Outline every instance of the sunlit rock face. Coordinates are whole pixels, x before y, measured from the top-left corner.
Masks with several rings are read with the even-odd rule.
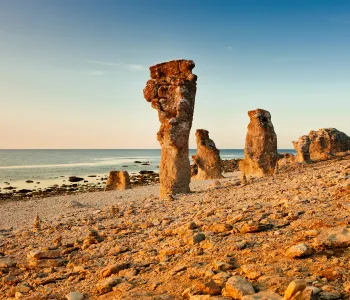
[[[274,174],[278,157],[277,152],[277,137],[271,120],[271,116],[269,112],[262,109],[257,109],[247,112],[250,120],[248,127],[244,152],[244,159],[240,164],[240,170],[248,177],[254,176],[256,177],[260,177]]]
[[[192,158],[198,169],[198,172],[195,178],[200,179],[215,179],[222,178],[222,169],[220,156],[219,151],[216,146],[213,140],[209,138],[209,131],[202,129],[198,129],[196,132],[197,154],[192,156]]]
[[[157,135],[158,140],[161,146],[160,179],[160,197],[165,199],[169,194],[186,193],[190,191],[189,185],[191,176],[190,169],[190,163],[188,157],[189,152],[188,145],[189,136],[192,125],[196,91],[196,84],[197,76],[192,74],[192,70],[195,66],[194,62],[190,60],[175,60],[150,67],[150,77],[143,91],[145,99],[152,104],[152,107],[158,111],[158,115],[161,125]]]

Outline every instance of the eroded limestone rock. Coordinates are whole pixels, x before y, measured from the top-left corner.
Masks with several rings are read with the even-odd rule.
[[[196,132],[197,154],[192,156],[193,160],[198,167],[198,172],[196,176],[197,179],[215,179],[222,178],[222,174],[221,161],[219,153],[220,152],[216,147],[214,141],[209,138],[209,131],[202,129],[197,129]]]
[[[309,137],[310,136],[304,135],[297,140],[299,141],[294,141],[292,142],[295,149],[297,153],[296,158],[298,163],[310,163],[310,154],[309,150],[311,141]]]
[[[248,126],[248,131],[246,136],[245,153],[244,161],[241,161],[240,166],[241,171],[248,177],[253,176],[261,177],[267,175],[273,175],[277,161],[278,156],[277,151],[277,137],[271,120],[271,116],[268,111],[261,109],[258,109],[247,112],[250,118],[250,122]]]
[[[108,178],[105,189],[105,191],[116,190],[124,190],[129,189],[131,188],[130,179],[129,175],[127,171],[111,171]]]
[[[334,128],[323,128],[316,131],[310,131],[309,136],[311,142],[310,145],[310,157],[313,161],[329,159],[337,153],[341,152],[345,152],[350,150],[350,137],[344,133]]]
[[[151,78],[147,83],[143,91],[146,100],[152,103],[152,107],[157,109],[159,120],[161,124],[157,137],[161,147],[160,176],[160,197],[164,198],[171,194],[184,193],[188,193],[190,190],[189,186],[191,174],[190,169],[190,163],[188,157],[188,142],[190,130],[192,126],[192,121],[194,109],[197,77],[191,72],[195,65],[193,61],[189,60],[175,60],[169,62],[163,63],[150,67],[150,74]]]

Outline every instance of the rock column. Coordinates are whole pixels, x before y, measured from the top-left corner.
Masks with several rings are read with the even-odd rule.
[[[196,176],[197,179],[215,179],[222,178],[221,161],[219,153],[220,152],[216,147],[214,141],[209,138],[209,131],[202,129],[197,129],[196,132],[197,154],[192,156],[193,161],[194,161],[198,168],[198,172]]]
[[[108,178],[105,189],[105,191],[116,190],[124,190],[129,189],[131,188],[130,179],[129,175],[127,171],[111,171]]]
[[[311,141],[309,137],[310,136],[304,135],[299,138],[298,141],[294,141],[292,142],[297,154],[296,153],[297,162],[302,163],[310,163],[310,154],[309,150]]]
[[[240,164],[241,171],[248,177],[254,176],[259,177],[269,175],[273,175],[274,173],[278,157],[277,150],[277,137],[271,120],[271,116],[268,111],[261,109],[258,109],[247,112],[250,118],[250,122],[248,126],[248,131],[246,136],[246,140],[244,152],[244,159]]]
[[[191,176],[190,169],[188,143],[189,135],[192,125],[195,100],[197,76],[191,73],[195,65],[193,61],[187,60],[175,60],[169,62],[163,63],[150,67],[150,74],[151,78],[147,83],[143,91],[145,99],[152,104],[152,107],[158,111],[158,115],[161,125],[157,137],[161,147],[160,178],[160,198],[168,197],[169,194],[186,193],[190,191],[189,185]]]

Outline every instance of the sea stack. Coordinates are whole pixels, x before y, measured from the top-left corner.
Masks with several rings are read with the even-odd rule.
[[[105,189],[105,191],[116,190],[124,190],[129,189],[131,188],[130,179],[129,175],[127,171],[111,171],[108,178]]]
[[[240,168],[246,177],[260,177],[274,174],[278,157],[277,150],[277,137],[271,120],[271,116],[268,111],[261,109],[257,109],[247,112],[250,120],[248,127],[244,152],[244,159],[240,164]]]
[[[310,136],[304,135],[297,140],[299,141],[294,141],[292,142],[294,147],[296,151],[296,159],[298,163],[310,163],[310,154],[309,150],[311,141],[309,137]]]
[[[194,62],[190,60],[175,60],[150,67],[150,77],[143,91],[145,99],[152,104],[152,107],[158,111],[158,115],[161,125],[157,135],[158,140],[161,146],[160,177],[160,198],[167,198],[169,194],[188,193],[190,190],[189,186],[191,177],[188,144],[189,136],[192,125],[196,91],[196,84],[197,76],[192,74],[192,70],[195,66]]]
[[[214,141],[209,138],[209,131],[202,129],[197,129],[196,132],[197,154],[192,156],[194,162],[198,168],[198,172],[196,176],[197,179],[215,179],[222,178],[222,170],[221,161],[219,153],[220,152],[216,147]]]

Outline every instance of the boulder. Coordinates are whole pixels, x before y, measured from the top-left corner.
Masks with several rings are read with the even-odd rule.
[[[310,159],[313,161],[323,160],[328,159],[336,155],[336,153],[343,152],[350,150],[350,137],[344,133],[334,128],[323,128],[316,131],[310,131],[309,135],[310,141]]]
[[[84,178],[75,176],[70,176],[68,180],[70,182],[79,182],[84,180]]]

